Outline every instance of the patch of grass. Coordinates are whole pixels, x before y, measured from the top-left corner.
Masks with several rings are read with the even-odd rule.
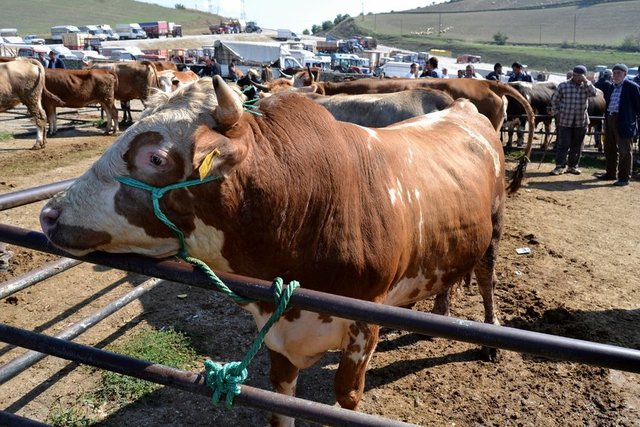
[[[182,369],[188,368],[195,365],[197,355],[191,345],[189,338],[184,334],[171,329],[161,331],[146,329],[134,335],[124,343],[117,343],[109,347],[111,351],[169,366]],[[98,394],[101,399],[119,404],[124,404],[135,401],[161,387],[154,383],[110,372],[104,371],[102,380],[103,384]]]
[[[52,410],[49,415],[47,421],[50,424],[55,427],[83,427],[92,425],[94,421],[84,416],[80,410],[76,407],[67,408],[57,407]]]
[[[3,131],[1,132],[0,133],[0,142],[9,140],[13,139],[13,135],[12,134],[8,132]]]

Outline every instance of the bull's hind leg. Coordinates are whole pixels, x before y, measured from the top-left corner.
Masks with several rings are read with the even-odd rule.
[[[37,104],[28,106],[28,109],[33,116],[34,121],[36,126],[36,133],[37,131],[36,141],[32,149],[44,148],[46,143],[46,130],[47,120],[45,111]]]
[[[479,261],[474,270],[483,302],[484,307],[485,323],[499,325],[495,310],[494,296],[495,286],[495,278],[494,273],[497,251],[497,239],[493,239],[492,242],[481,260]],[[483,347],[483,354],[486,359],[490,361],[495,361],[499,358],[497,349],[487,347]]]
[[[277,392],[289,396],[295,396],[297,382],[299,369],[295,366],[283,355],[275,351],[269,350],[271,364],[270,375],[271,382]],[[274,413],[270,419],[270,425],[274,427],[294,427],[294,418]]]
[[[343,343],[343,347],[342,354],[337,373],[336,373],[334,386],[336,398],[341,407],[348,409],[356,409],[362,397],[365,381],[365,373],[372,354],[377,344],[379,336],[379,326],[375,325],[371,325],[361,322],[354,322],[349,326],[349,331]]]

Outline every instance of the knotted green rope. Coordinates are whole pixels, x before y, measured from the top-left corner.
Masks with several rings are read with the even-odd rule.
[[[224,365],[219,364],[209,360],[205,361],[206,384],[214,390],[212,400],[214,404],[219,404],[222,393],[226,395],[225,401],[226,407],[231,407],[233,403],[233,398],[241,392],[240,386],[246,379],[248,374],[247,367],[260,349],[266,335],[271,327],[285,311],[291,296],[295,290],[300,284],[296,281],[291,281],[284,291],[282,291],[283,280],[278,277],[273,281],[274,298],[276,309],[259,332],[247,353],[241,362],[230,362]]]
[[[226,395],[225,402],[228,407],[232,406],[234,397],[241,393],[240,386],[246,379],[248,374],[246,369],[261,347],[265,337],[272,326],[284,312],[295,289],[301,285],[296,281],[291,281],[283,293],[283,280],[277,276],[272,285],[276,309],[261,329],[247,353],[241,362],[231,362],[221,365],[210,360],[205,360],[206,383],[213,391],[212,400],[214,404],[219,404],[222,394]],[[246,304],[256,302],[257,300],[240,296],[227,287],[204,262],[187,254],[184,235],[178,227],[170,221],[160,208],[159,201],[166,192],[174,189],[197,185],[218,179],[218,177],[211,176],[200,180],[192,180],[173,184],[163,187],[155,187],[129,177],[116,177],[116,180],[126,185],[145,190],[150,192],[155,215],[174,232],[179,241],[180,247],[177,256],[195,266],[199,267],[211,280],[220,291],[234,300],[237,304]]]

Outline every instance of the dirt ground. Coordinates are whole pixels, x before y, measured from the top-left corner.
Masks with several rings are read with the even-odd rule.
[[[508,199],[504,234],[498,262],[497,303],[502,324],[512,327],[640,349],[640,279],[637,274],[640,248],[640,183],[634,180],[629,187],[617,188],[594,179],[595,169],[584,169],[582,175],[548,176],[551,164],[530,165],[526,186]],[[505,351],[498,363],[483,362],[475,345],[441,339],[429,340],[411,333],[386,329],[369,368],[361,411],[421,425],[448,426],[640,426],[640,375],[558,361]],[[7,411],[45,422],[53,411],[83,403],[86,413],[105,426],[265,426],[266,414],[243,406],[229,409],[212,405],[206,398],[166,388],[154,393],[153,397],[105,416],[109,408],[95,407],[83,397],[98,386],[100,377],[95,369],[49,357],[0,387],[0,408]],[[218,293],[167,282],[83,334],[75,341],[101,347],[148,325],[158,329],[173,326],[189,332],[199,353],[221,362],[241,360],[257,332],[250,316]],[[108,268],[84,264],[0,301],[0,322],[52,335],[130,290],[145,278]],[[0,142],[0,194],[78,176],[113,139],[87,127],[50,138],[46,150],[31,151],[33,136]],[[300,376],[298,397],[335,405],[332,383],[337,366],[337,353],[331,353]],[[482,305],[476,286],[459,288],[453,300],[452,316],[481,321]],[[0,283],[52,260],[53,256],[11,246],[15,254],[8,271],[0,274]],[[0,212],[0,222],[39,231],[38,213],[44,202]],[[263,348],[249,368],[248,385],[269,389],[267,355]],[[5,363],[24,351],[0,344],[0,363]],[[530,255],[518,255],[515,248],[530,247]],[[429,311],[432,302],[426,301],[415,308]]]

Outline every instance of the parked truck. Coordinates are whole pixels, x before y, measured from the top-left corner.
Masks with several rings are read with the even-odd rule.
[[[120,39],[147,39],[147,34],[141,27],[138,23],[130,23],[128,24],[116,24],[115,29],[117,34],[119,35]]]
[[[169,33],[169,25],[167,21],[152,21],[150,22],[143,22],[139,23],[140,27],[144,30],[148,38],[153,38],[168,37]]]

